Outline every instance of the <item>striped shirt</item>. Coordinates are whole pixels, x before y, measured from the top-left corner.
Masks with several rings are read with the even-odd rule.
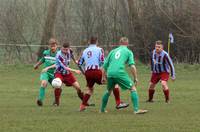
[[[153,50],[151,57],[151,69],[153,73],[157,73],[166,72],[171,73],[172,78],[175,78],[175,69],[172,61],[170,57],[167,52],[163,50],[159,55],[158,53],[157,55],[156,50]]]
[[[66,53],[68,54],[63,54],[61,51],[61,50],[57,52],[56,57],[56,64],[55,62],[56,66],[56,72],[59,72],[63,74],[69,74],[69,71],[65,70],[64,66],[65,67],[69,67],[70,59],[72,58],[73,54],[72,50],[70,50]]]
[[[90,44],[89,47],[84,50],[81,57],[78,62],[79,67],[80,66],[84,64],[85,62],[85,72],[86,70],[95,69],[100,69],[100,66],[103,64],[104,60],[104,53],[102,48],[96,46],[96,44]]]

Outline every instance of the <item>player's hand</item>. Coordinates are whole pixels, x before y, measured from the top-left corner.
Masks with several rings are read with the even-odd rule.
[[[174,77],[173,77],[170,79],[174,82],[176,78]]]
[[[39,66],[38,65],[34,65],[34,68],[35,70],[39,68]]]
[[[136,87],[138,83],[138,79],[136,78],[135,77],[134,82],[134,83]]]
[[[80,74],[81,74],[81,71],[79,70],[75,70],[75,73]]]

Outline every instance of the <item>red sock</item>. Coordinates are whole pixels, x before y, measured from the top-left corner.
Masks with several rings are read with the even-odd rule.
[[[165,97],[165,101],[168,102],[169,100],[169,89],[165,90],[163,90]]]
[[[60,102],[60,97],[62,90],[61,88],[55,88],[54,92],[55,98],[55,102],[58,106]]]
[[[78,90],[77,93],[78,97],[83,101],[84,95],[84,93],[80,90]]]
[[[85,94],[83,98],[82,104],[83,104],[87,106],[89,104],[87,103],[91,95],[89,94]]]
[[[149,101],[152,101],[154,93],[155,93],[155,90],[153,89],[149,89],[148,93],[149,91]]]
[[[115,96],[116,105],[119,105],[121,102],[120,97],[119,88],[114,88],[113,90],[114,98]]]

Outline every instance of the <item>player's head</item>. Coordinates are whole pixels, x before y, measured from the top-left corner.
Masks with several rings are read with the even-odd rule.
[[[54,52],[55,52],[57,48],[58,43],[56,39],[52,38],[49,40],[49,47],[53,53]]]
[[[94,36],[93,35],[90,39],[89,43],[92,44],[97,44],[98,38]]]
[[[119,45],[128,45],[129,43],[129,41],[127,37],[121,37],[119,43]]]
[[[70,43],[68,42],[64,42],[61,48],[62,53],[66,54],[70,49]]]
[[[158,53],[162,52],[163,48],[163,45],[161,40],[159,40],[155,42],[155,47],[156,53]]]

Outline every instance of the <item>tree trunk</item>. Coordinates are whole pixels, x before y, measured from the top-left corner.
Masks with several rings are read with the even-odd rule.
[[[43,50],[45,49],[45,46],[43,45],[47,45],[50,38],[53,37],[54,37],[54,33],[53,33],[55,21],[56,19],[56,14],[58,7],[58,1],[60,0],[51,0],[48,7],[47,17],[45,23],[43,31],[43,33],[41,41],[41,46],[38,51],[38,59],[41,58]]]

